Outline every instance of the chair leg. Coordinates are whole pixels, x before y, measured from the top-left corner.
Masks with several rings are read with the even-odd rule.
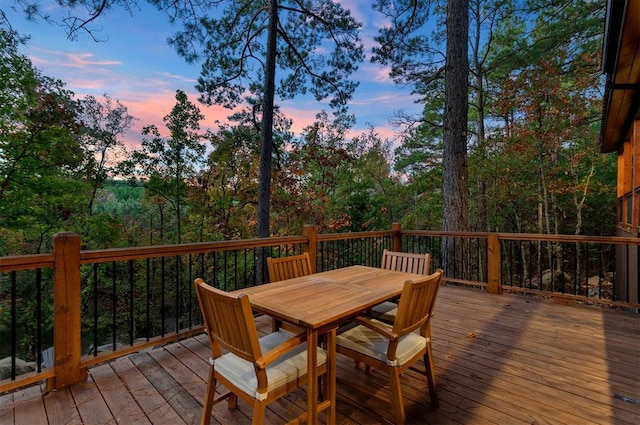
[[[391,400],[393,405],[394,413],[397,425],[404,425],[406,420],[405,415],[404,407],[401,388],[399,368],[395,367],[389,367],[388,372],[390,380],[391,394]]]
[[[429,358],[431,370],[432,370],[431,375],[433,378],[433,383],[434,387],[437,386],[437,378],[435,373],[435,369],[433,368],[432,349],[431,339],[429,338],[427,345],[427,352],[424,354]],[[425,362],[425,368],[427,367]]]
[[[203,425],[210,425],[212,407],[213,407],[215,395],[216,382],[213,367],[210,367],[207,389],[205,396],[204,404],[200,424]]]
[[[432,352],[429,345],[427,345],[427,349],[424,356],[425,370],[429,389],[429,393],[432,407],[438,409],[439,403],[436,386],[436,380],[435,369],[433,363]]]
[[[227,401],[227,406],[229,410],[236,410],[237,408],[237,396],[234,394],[232,393],[228,396]]]
[[[252,425],[263,425],[265,414],[266,407],[266,403],[263,401],[256,401],[254,404],[253,408],[253,412]]]
[[[275,332],[279,330],[282,324],[282,322],[281,321],[274,318],[272,320],[272,332]]]

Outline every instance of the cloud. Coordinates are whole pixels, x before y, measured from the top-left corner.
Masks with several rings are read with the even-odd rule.
[[[68,52],[35,48],[35,53],[30,54],[30,58],[36,66],[58,67],[75,68],[82,68],[96,66],[102,67],[107,66],[115,66],[123,64],[118,60],[97,59],[95,54],[88,52]]]
[[[359,81],[362,83],[365,82],[370,82],[386,84],[393,85],[395,84],[389,76],[390,71],[390,67],[386,66],[382,66],[378,64],[365,63],[360,66],[358,74]]]
[[[162,78],[166,78],[179,81],[186,83],[195,83],[197,82],[197,78],[189,78],[182,75],[175,74],[167,72],[159,72],[158,75]]]

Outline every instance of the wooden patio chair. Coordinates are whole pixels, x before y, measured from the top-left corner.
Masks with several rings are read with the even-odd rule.
[[[270,282],[274,282],[312,274],[312,269],[309,254],[306,252],[302,254],[277,258],[269,257],[267,259],[267,263]]]
[[[441,269],[423,278],[405,282],[398,306],[398,312],[393,325],[382,322],[373,318],[360,316],[354,319],[358,325],[337,335],[337,352],[363,363],[375,369],[387,371],[390,381],[391,400],[397,425],[405,423],[405,416],[400,379],[401,374],[423,357],[431,404],[433,408],[438,408],[438,398],[436,388],[436,381],[430,341],[430,321],[443,273]],[[359,383],[341,380],[346,384],[371,396],[386,401],[390,400],[379,396],[377,391]]]
[[[274,282],[312,274],[311,262],[308,252],[302,254],[276,258],[270,257],[267,258],[267,263],[270,282]],[[277,331],[283,324],[280,320],[272,319],[272,331]],[[289,324],[284,324],[284,327],[289,330],[294,332],[298,332],[299,328]]]
[[[384,249],[380,268],[384,269],[424,275],[428,275],[430,269],[431,257],[430,253],[421,254],[392,251]],[[372,316],[392,324],[397,310],[397,299],[385,302],[373,307],[371,311]]]
[[[422,254],[391,251],[384,249],[382,259],[381,268],[389,270],[400,271],[409,273],[427,275],[429,272],[431,259],[431,255],[428,253]]]
[[[287,331],[277,331],[259,339],[248,296],[243,294],[235,296],[207,285],[202,279],[195,279],[195,286],[212,352],[211,365],[201,420],[200,424],[210,424],[212,406],[227,398],[229,409],[237,409],[237,396],[253,408],[253,424],[262,424],[264,420],[266,405],[307,383],[307,351],[305,333],[295,335]],[[317,347],[318,376],[329,374],[326,351]],[[229,390],[216,398],[215,394],[218,381]],[[293,421],[297,421],[306,418],[305,413]]]

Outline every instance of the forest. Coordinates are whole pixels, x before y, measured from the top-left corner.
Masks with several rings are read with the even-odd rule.
[[[268,80],[253,79],[249,88],[227,83],[234,70],[221,68],[238,62],[231,49],[211,51],[211,40],[225,36],[222,23],[246,12],[246,21],[265,9],[260,1],[236,2],[253,6],[230,8],[218,19],[194,28],[192,17],[173,14],[184,22],[184,30],[170,40],[187,62],[198,54],[207,58],[197,88],[202,95],[199,101],[176,89],[174,107],[166,112],[163,128],[147,124],[135,146],[123,140],[134,119],[118,98],[75,95],[62,81],[44,75],[21,50],[26,35],[16,33],[0,9],[0,256],[50,252],[53,234],[68,230],[80,234],[84,249],[94,249],[250,238],[259,236],[260,197],[268,190],[268,231],[270,235],[300,234],[303,224],[316,224],[321,232],[351,232],[388,229],[393,221],[408,229],[440,230],[448,209],[443,208],[446,98],[445,91],[446,2],[376,1],[371,9],[393,24],[380,29],[370,60],[388,66],[395,83],[410,86],[424,107],[420,117],[396,115],[393,120],[402,136],[398,142],[381,138],[376,128],[348,138],[354,117],[347,111],[354,65],[364,59],[356,22],[338,2],[314,2],[323,11],[322,21],[334,25],[322,29],[297,24],[320,13],[304,9],[299,18],[291,10],[312,2],[280,1],[280,39],[273,42],[281,61],[271,91],[276,94],[271,110],[261,93],[269,93]],[[613,235],[616,218],[616,157],[598,153],[602,98],[600,63],[605,10],[605,0],[469,0],[466,140],[462,157],[464,164],[466,230],[560,234]],[[293,99],[305,87],[312,87],[320,99],[335,94],[332,111],[318,109],[315,122],[296,135],[291,129],[291,119],[279,111],[276,99]],[[325,31],[325,36],[344,41],[322,65],[330,71],[305,77],[290,69],[303,69],[305,44],[318,41],[304,31]],[[212,104],[244,105],[213,131],[201,130],[202,109]],[[38,13],[35,5],[20,1],[28,14]],[[423,31],[427,21],[439,23],[432,32]],[[108,1],[115,8],[129,3],[125,0]],[[268,44],[266,35],[252,42]]]

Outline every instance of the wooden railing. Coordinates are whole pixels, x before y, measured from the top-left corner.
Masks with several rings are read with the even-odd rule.
[[[640,308],[638,303],[617,301],[613,289],[610,297],[592,295],[588,285],[585,293],[583,278],[598,270],[603,277],[611,273],[623,252],[628,267],[623,277],[636,295],[639,287],[637,267],[639,239],[519,234],[440,232],[403,230],[395,223],[390,231],[337,234],[317,234],[315,227],[306,225],[301,236],[103,250],[82,251],[79,235],[61,232],[55,236],[53,254],[0,257],[0,319],[8,323],[10,337],[11,377],[0,382],[0,393],[46,379],[48,389],[60,388],[85,379],[89,366],[202,332],[198,308],[192,290],[193,278],[200,277],[220,288],[231,290],[266,282],[265,257],[288,255],[304,251],[309,252],[315,271],[322,271],[355,264],[378,266],[383,249],[432,253],[433,268],[442,266],[442,243],[446,238],[458,245],[463,266],[446,276],[447,283],[479,287],[493,293],[512,291],[550,297],[557,300],[590,302],[633,309]],[[18,374],[19,341],[28,331],[36,334],[27,345],[36,371]],[[563,277],[562,285],[552,282],[542,286],[543,268],[547,267],[565,276],[574,276],[563,267],[576,271],[573,283]],[[44,368],[43,352],[53,353],[53,363]],[[27,304],[28,318],[21,317],[19,303]],[[606,266],[595,266],[592,257],[600,259]],[[106,352],[97,348],[106,341],[110,343]],[[46,303],[53,303],[53,313],[47,313]],[[568,247],[575,250],[573,257]]]

